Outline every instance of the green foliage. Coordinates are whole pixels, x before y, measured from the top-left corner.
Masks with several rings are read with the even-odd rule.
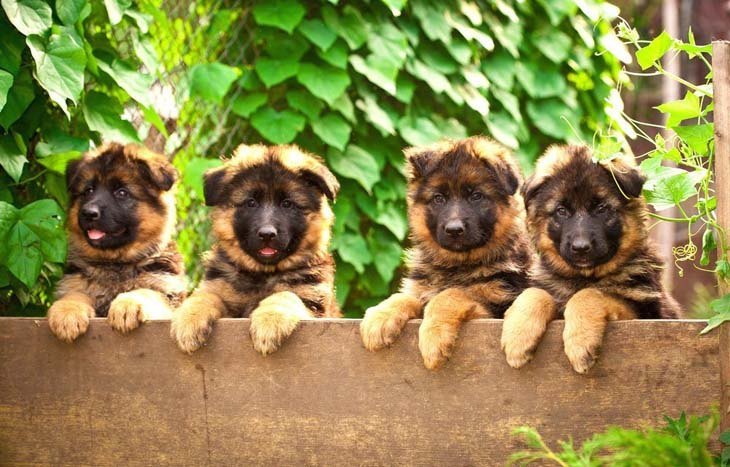
[[[154,78],[140,71],[142,63],[155,68],[156,58],[150,51],[147,31],[149,18],[131,7],[131,2],[72,0],[3,0],[0,15],[0,189],[0,313],[31,314],[44,312],[54,284],[61,276],[67,248],[64,228],[64,208],[68,201],[64,175],[66,164],[86,151],[92,143],[103,140],[140,141],[140,132],[121,115],[127,110],[138,107],[149,122],[142,122],[142,130],[160,119],[151,108],[149,90]]]
[[[604,108],[619,75],[620,65],[615,53],[623,53],[609,22],[617,13],[616,8],[604,2],[525,2],[497,0],[470,2],[417,0],[372,2],[309,2],[285,0],[255,2],[250,15],[223,8],[214,0],[194,2],[182,19],[158,16],[150,27],[166,69],[171,72],[184,62],[190,70],[178,82],[181,111],[176,130],[167,142],[186,141],[177,151],[175,162],[184,175],[178,201],[181,222],[180,244],[194,281],[202,275],[198,255],[210,244],[198,188],[188,189],[187,169],[199,173],[202,158],[229,154],[237,142],[295,143],[325,158],[343,186],[334,208],[336,217],[332,247],[337,259],[337,297],[349,317],[359,317],[366,307],[384,298],[396,288],[407,231],[403,147],[428,143],[444,138],[486,133],[515,150],[520,161],[528,171],[540,149],[556,141],[583,139],[608,123]],[[200,75],[200,68],[221,67],[233,71],[223,78]]]
[[[666,425],[660,429],[648,428],[637,430],[614,427],[608,428],[605,432],[596,434],[576,447],[572,440],[558,442],[559,450],[553,451],[544,441],[537,431],[529,427],[519,427],[513,433],[523,438],[529,449],[514,453],[510,458],[508,465],[526,465],[538,461],[546,461],[550,465],[555,464],[567,467],[620,466],[635,466],[658,467],[669,466],[708,467],[718,465],[725,466],[730,465],[730,448],[725,448],[720,457],[714,457],[709,444],[718,427],[719,416],[716,410],[711,416],[691,416],[687,418],[684,412],[676,419],[665,416]],[[730,432],[726,432],[719,436],[722,443],[727,445],[730,440]]]

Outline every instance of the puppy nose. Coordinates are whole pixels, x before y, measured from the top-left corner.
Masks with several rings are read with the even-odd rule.
[[[100,208],[96,205],[87,205],[82,208],[82,215],[85,219],[90,220],[95,220],[100,218]]]
[[[271,240],[277,236],[277,231],[275,227],[271,226],[264,226],[258,230],[258,235],[261,240],[267,241]]]
[[[452,237],[456,237],[460,236],[464,233],[465,229],[463,221],[456,219],[458,220],[449,220],[445,226],[445,230],[448,235]]]
[[[592,249],[591,242],[586,238],[579,237],[575,239],[571,242],[571,250],[576,253],[587,253]]]

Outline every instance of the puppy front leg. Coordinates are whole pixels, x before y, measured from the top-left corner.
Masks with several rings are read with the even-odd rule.
[[[365,315],[360,325],[361,338],[365,348],[371,351],[376,351],[390,345],[397,339],[408,320],[418,317],[422,307],[420,301],[414,296],[404,293],[395,293],[379,304],[366,310]]]
[[[505,314],[501,339],[501,347],[505,354],[508,364],[514,368],[520,368],[531,360],[537,347],[547,328],[548,323],[554,319],[557,311],[555,301],[549,293],[539,288],[530,288],[523,291],[508,309]]]
[[[574,370],[579,373],[586,373],[595,363],[602,341],[607,321],[631,319],[635,319],[635,314],[628,304],[624,301],[593,288],[587,288],[578,292],[567,302],[564,315],[565,325],[563,334],[564,350]]]
[[[452,288],[441,292],[431,299],[425,307],[423,321],[419,329],[419,347],[425,366],[429,369],[434,370],[441,366],[450,357],[462,322],[475,318],[488,316],[487,312],[481,305],[470,298],[466,291],[460,289]]]
[[[211,291],[205,283],[197,290],[172,314],[171,327],[171,335],[181,349],[189,355],[205,343],[212,330],[213,323],[227,312],[226,305],[219,295]]]
[[[94,302],[90,296],[80,292],[72,292],[65,295],[53,303],[49,309],[47,315],[49,326],[54,335],[63,341],[70,343],[87,331],[90,318],[95,317]]]
[[[255,350],[263,355],[267,355],[279,349],[284,340],[291,335],[301,320],[311,318],[312,314],[297,295],[289,291],[275,293],[262,300],[257,307],[251,314],[250,336]]]
[[[111,303],[108,315],[108,321],[115,330],[122,333],[126,333],[136,328],[142,323],[150,319],[168,319],[172,316],[172,311],[167,299],[162,293],[151,289],[137,289],[129,292],[119,294]]]

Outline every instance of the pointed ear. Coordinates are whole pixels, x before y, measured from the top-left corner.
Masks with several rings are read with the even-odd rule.
[[[204,176],[204,194],[206,206],[215,206],[221,204],[225,201],[225,187],[224,180],[226,172],[225,167],[219,167],[205,171]]]
[[[325,165],[317,162],[313,167],[301,170],[301,175],[305,180],[318,188],[330,201],[334,201],[340,189],[340,185],[337,179]]]
[[[530,202],[534,199],[541,189],[550,178],[537,174],[533,174],[524,184],[521,190],[525,206],[528,206]]]
[[[83,159],[78,159],[68,162],[65,172],[66,183],[67,187],[67,191],[74,192],[74,187],[77,182],[77,179],[79,174],[79,170],[82,164]]]
[[[622,161],[613,161],[609,166],[603,165],[613,176],[622,192],[627,196],[633,198],[641,196],[643,185],[647,178],[640,172],[638,168],[627,164]]]

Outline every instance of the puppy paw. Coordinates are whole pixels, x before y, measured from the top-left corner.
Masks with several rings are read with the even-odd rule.
[[[419,330],[419,347],[426,369],[434,370],[443,365],[450,357],[456,341],[457,334],[456,330],[450,328],[446,325],[440,325],[429,320],[424,320]]]
[[[538,342],[531,342],[526,339],[519,339],[505,342],[504,337],[501,344],[502,349],[505,354],[508,365],[513,368],[518,369],[522,367],[532,360],[535,351],[537,347]]]
[[[572,335],[568,336],[564,335],[564,350],[574,370],[581,374],[586,374],[595,363],[599,353],[601,342],[584,336],[576,335]]]
[[[293,333],[306,311],[302,302],[296,295],[290,292],[283,292],[271,296],[261,301],[259,305],[251,314],[250,336],[255,350],[265,356],[274,352],[280,348],[285,339]]]
[[[124,334],[137,328],[143,322],[147,320],[144,311],[144,304],[142,300],[132,292],[126,292],[118,295],[112,302],[110,306],[107,318],[109,323],[113,329]]]
[[[541,323],[505,319],[501,339],[501,347],[506,357],[507,362],[511,367],[516,369],[520,368],[531,361],[543,334],[545,330],[545,325]]]
[[[59,300],[52,305],[47,313],[49,326],[53,334],[61,340],[70,343],[87,331],[89,323],[89,317],[94,314],[94,310],[89,304],[82,302]]]
[[[408,320],[408,316],[399,309],[395,309],[385,302],[368,309],[360,325],[360,332],[363,344],[368,351],[376,351],[391,345],[397,339]]]
[[[207,340],[212,330],[213,321],[206,315],[198,313],[194,311],[186,312],[184,305],[173,314],[171,322],[171,335],[181,350],[189,354],[199,349]]]

